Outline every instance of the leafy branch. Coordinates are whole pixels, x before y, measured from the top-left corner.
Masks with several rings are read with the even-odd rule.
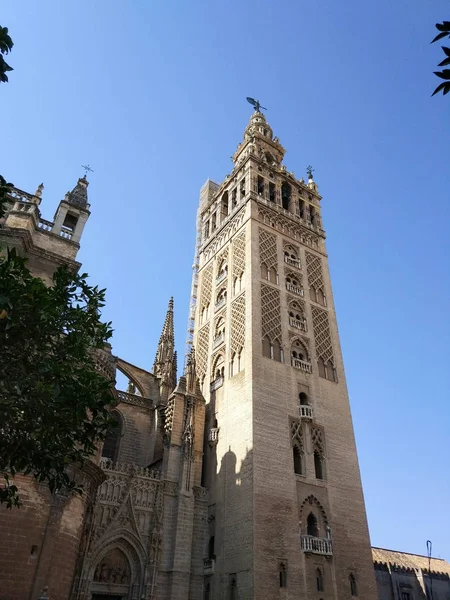
[[[0,82],[8,82],[8,77],[6,73],[14,69],[4,60],[3,55],[7,54],[11,51],[14,44],[8,32],[8,28],[0,26]]]
[[[433,96],[441,91],[445,95],[450,92],[450,69],[444,69],[441,71],[435,71],[434,74],[444,81],[437,86],[432,95]],[[432,41],[431,44],[446,37],[450,37],[450,21],[444,21],[441,23],[436,24],[436,28],[439,32]],[[450,48],[443,46],[441,47],[446,57],[437,65],[440,67],[444,67],[450,65]]]

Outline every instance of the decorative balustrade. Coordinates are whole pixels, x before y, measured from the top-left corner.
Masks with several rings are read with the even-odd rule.
[[[219,428],[211,428],[208,433],[208,442],[210,446],[213,446],[217,444],[218,440]]]
[[[204,562],[204,574],[205,576],[209,575],[213,575],[215,571],[215,559],[204,559],[203,564]]]
[[[290,283],[286,282],[286,289],[291,292],[299,296],[304,296],[304,290],[301,288]]]
[[[227,276],[228,272],[225,270],[220,273],[219,274],[216,278],[216,285],[219,285]]]
[[[54,223],[47,220],[41,218],[39,221],[38,226],[38,228],[44,231],[51,231],[53,227]]]
[[[223,386],[224,378],[222,377],[217,377],[210,385],[210,391],[212,392]]]
[[[291,257],[285,255],[284,257],[284,261],[289,265],[294,267],[298,269],[301,269],[301,265],[300,261],[296,259],[292,259]]]
[[[308,535],[301,535],[301,547],[304,552],[309,553],[319,554],[328,556],[332,556],[332,540],[324,538],[320,538]]]
[[[225,306],[226,302],[226,296],[224,296],[217,301],[215,305],[215,311],[219,310],[220,309],[224,306]]]
[[[289,323],[291,327],[298,329],[301,331],[306,332],[306,322],[304,319],[303,321],[290,317],[289,319]]]
[[[300,417],[306,419],[313,419],[313,410],[311,406],[305,405],[300,405],[299,408]]]
[[[65,239],[69,239],[70,240],[72,238],[73,232],[70,228],[62,226],[59,235]]]
[[[111,460],[107,458],[101,458],[99,466],[106,472],[111,472],[118,473],[129,476],[143,477],[153,479],[160,480],[161,474],[159,470],[155,469],[149,469],[145,467],[140,467],[130,463],[118,462],[115,463]]]
[[[292,366],[297,369],[301,370],[307,373],[312,373],[312,365],[308,362],[292,357],[291,362]]]
[[[220,345],[224,342],[225,337],[223,332],[222,332],[216,336],[213,341],[213,349],[217,348]]]
[[[149,409],[152,407],[152,400],[138,395],[125,392],[121,391],[117,391],[117,395],[119,402],[123,402],[129,404]]]
[[[16,201],[26,202],[31,203],[33,200],[33,195],[18,189],[14,188],[9,191],[7,195]]]

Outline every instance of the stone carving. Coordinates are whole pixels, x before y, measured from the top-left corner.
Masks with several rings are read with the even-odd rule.
[[[165,480],[164,483],[164,492],[169,495],[176,496],[178,493],[178,489],[179,487],[178,482],[176,482]]]
[[[231,339],[230,344],[231,352],[240,353],[245,343],[245,291],[231,304]]]
[[[260,228],[259,231],[259,241],[260,263],[266,265],[267,269],[274,268],[278,272],[277,242],[277,239],[275,235],[268,232],[264,229]]]
[[[232,257],[233,279],[241,277],[245,270],[245,231],[243,231],[233,239],[232,250]]]
[[[291,420],[291,440],[292,446],[297,446],[301,453],[304,449],[304,444],[303,425],[301,421],[297,421]]]
[[[199,378],[205,374],[207,366],[209,351],[209,341],[210,327],[209,323],[199,331],[196,345],[197,357],[197,371]]]
[[[322,265],[320,257],[317,256],[308,252],[305,253],[306,259],[306,263],[308,280],[309,288],[314,287],[317,293],[320,290],[325,297],[324,281],[323,283]]]
[[[194,486],[193,489],[194,497],[198,500],[202,500],[206,501],[207,500],[209,495],[209,491],[208,488],[203,487],[199,486]]]
[[[211,305],[212,287],[213,267],[212,263],[204,269],[202,273],[201,284],[201,290],[200,311],[205,307]]]
[[[147,410],[151,410],[152,406],[152,399],[142,397],[138,395],[125,392],[121,391],[117,391],[118,401],[137,406],[144,408]]]
[[[325,364],[330,362],[334,365],[334,359],[329,323],[329,319],[327,311],[318,308],[314,306],[311,307],[312,313],[313,328],[316,348],[317,358],[321,358]]]
[[[273,227],[282,233],[286,233],[290,236],[304,244],[309,246],[314,249],[318,250],[322,249],[320,238],[307,229],[280,214],[275,210],[268,207],[258,201],[258,211],[262,222]]]
[[[219,235],[212,239],[211,241],[204,250],[205,260],[209,260],[213,256],[221,249],[238,229],[241,225],[245,216],[245,206],[243,206],[229,222]]]
[[[322,429],[315,425],[311,427],[311,440],[313,451],[317,451],[322,458],[325,452],[324,433]]]
[[[280,291],[277,289],[261,283],[261,302],[262,324],[262,337],[266,336],[272,341],[277,340],[281,343],[282,338],[281,327],[281,316]]]
[[[117,548],[110,551],[101,561],[97,566],[94,573],[94,581],[99,582],[126,585],[130,583],[130,568],[127,557]]]

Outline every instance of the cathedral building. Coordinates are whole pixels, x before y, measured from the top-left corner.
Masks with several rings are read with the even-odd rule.
[[[350,600],[358,597],[364,600],[448,600],[450,565],[443,561],[371,548],[327,260],[319,190],[309,168],[307,180],[299,179],[283,165],[285,150],[257,106],[234,155],[232,171],[220,185],[208,180],[201,189],[188,332],[188,348],[183,375],[178,378],[173,325],[174,302],[171,298],[151,371],[115,356],[110,345],[97,355],[98,369],[113,381],[118,370],[130,380],[126,391],[114,388],[113,413],[120,425],[109,432],[97,455],[71,472],[85,486],[82,496],[51,492],[28,477],[15,477],[24,504],[19,510],[0,509],[0,600],[278,600]],[[29,259],[30,270],[49,284],[56,268],[62,264],[78,271],[77,253],[89,214],[88,182],[84,176],[60,203],[52,222],[41,218],[42,184],[33,195],[13,188],[0,231],[0,245],[14,247]]]

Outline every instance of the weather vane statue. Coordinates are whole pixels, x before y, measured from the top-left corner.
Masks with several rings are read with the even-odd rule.
[[[262,107],[259,101],[254,99],[250,97],[247,97],[246,99],[250,104],[254,106],[256,112],[261,112],[260,109],[264,110],[268,110],[266,108]]]
[[[307,174],[309,179],[313,179],[313,174],[314,170],[311,165],[308,165],[307,170],[306,168]]]
[[[88,165],[82,165],[82,167],[85,171],[85,175],[84,176],[86,177],[89,171],[90,172],[94,172],[92,168]]]

